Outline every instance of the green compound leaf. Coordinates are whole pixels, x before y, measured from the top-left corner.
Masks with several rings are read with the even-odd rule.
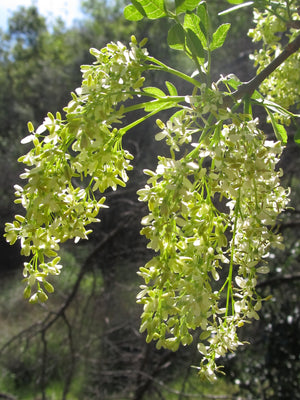
[[[177,16],[178,15],[187,11],[192,11],[198,6],[199,2],[199,0],[175,0],[176,12]]]
[[[167,16],[167,13],[164,4],[164,0],[132,0],[132,4],[126,7],[125,6],[124,15],[128,20],[139,20],[146,17],[150,19],[158,19]]]
[[[211,45],[210,46],[210,50],[212,51],[220,47],[222,47],[227,35],[227,33],[231,25],[232,24],[227,23],[219,26],[218,29],[214,32]]]
[[[183,28],[178,22],[176,25],[172,26],[168,32],[168,38],[167,36],[168,45],[172,48],[176,50],[184,50],[185,44],[185,33]]]

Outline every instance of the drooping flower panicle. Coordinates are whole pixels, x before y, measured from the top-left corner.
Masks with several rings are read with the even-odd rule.
[[[24,187],[16,186],[16,203],[22,204],[26,211],[26,216],[17,215],[14,222],[6,224],[6,239],[12,244],[20,237],[23,255],[32,257],[31,261],[25,263],[24,276],[27,283],[24,294],[33,302],[46,300],[47,296],[44,290],[52,292],[53,288],[46,280],[47,274],[59,274],[60,270],[58,251],[60,243],[72,238],[76,241],[87,238],[91,230],[86,230],[86,225],[99,220],[97,216],[105,201],[105,197],[96,197],[95,191],[102,193],[109,187],[115,190],[118,185],[125,186],[128,179],[127,171],[131,169],[130,161],[133,157],[130,153],[122,148],[122,132],[115,127],[122,119],[123,102],[132,97],[132,93],[141,87],[144,79],[141,75],[143,70],[143,58],[148,52],[137,44],[136,40],[133,36],[129,49],[121,43],[111,43],[101,50],[91,49],[91,53],[97,58],[94,64],[82,66],[83,79],[82,86],[72,93],[72,99],[64,110],[66,114],[64,121],[58,112],[55,118],[50,112],[42,125],[35,130],[31,123],[28,124],[30,134],[22,140],[23,144],[32,142],[33,148],[18,160],[28,166],[20,178],[28,180]]]
[[[281,171],[275,169],[282,150],[281,142],[267,141],[257,126],[258,121],[246,119],[235,114],[231,124],[223,124],[218,133],[218,137],[204,139],[191,154],[178,159],[160,157],[156,171],[145,171],[150,177],[145,188],[139,191],[140,200],[148,202],[149,214],[142,219],[143,228],[141,232],[150,240],[148,246],[158,253],[139,271],[145,282],[138,296],[138,302],[145,306],[142,316],[141,331],[147,330],[147,341],[156,340],[158,349],[162,346],[175,351],[180,344],[187,345],[193,340],[193,332],[199,327],[202,331],[198,348],[204,356],[200,372],[212,380],[216,369],[215,359],[240,345],[236,329],[249,319],[257,317],[257,311],[261,305],[261,300],[256,293],[257,273],[266,273],[267,267],[262,261],[272,245],[282,247],[281,238],[272,231],[278,215],[286,206],[289,193],[280,186]],[[223,296],[227,291],[227,301]],[[222,269],[227,271],[225,278]]]

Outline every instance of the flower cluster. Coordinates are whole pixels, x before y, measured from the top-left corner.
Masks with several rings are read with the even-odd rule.
[[[146,51],[138,44],[133,36],[129,49],[121,43],[111,43],[101,50],[92,49],[91,53],[97,58],[93,65],[82,67],[83,77],[82,87],[72,94],[72,100],[65,109],[66,119],[63,121],[59,112],[55,118],[50,112],[42,125],[35,130],[31,123],[28,124],[30,134],[22,140],[23,144],[33,142],[33,148],[19,160],[27,166],[20,178],[28,180],[24,187],[16,185],[16,202],[22,204],[26,211],[25,217],[17,215],[14,222],[6,224],[6,240],[12,244],[21,238],[22,254],[33,258],[25,263],[24,276],[27,283],[24,294],[31,302],[44,301],[48,298],[44,290],[50,292],[54,289],[46,279],[49,274],[58,274],[60,270],[58,253],[60,243],[72,238],[76,241],[87,238],[91,230],[86,230],[86,225],[100,220],[97,218],[100,208],[104,207],[105,197],[96,198],[95,191],[103,192],[110,187],[115,190],[118,185],[125,186],[128,179],[127,170],[131,169],[130,160],[133,158],[130,153],[122,148],[122,131],[112,126],[120,121],[122,117],[123,102],[132,96],[132,92],[139,89],[143,82],[142,72],[143,60]]]
[[[205,124],[206,121],[203,116],[211,113],[214,115],[218,114],[220,106],[223,102],[222,92],[218,88],[217,84],[214,84],[211,88],[204,84],[200,84],[200,94],[188,96],[185,96],[185,101],[187,105],[177,112],[164,124],[161,120],[157,120],[157,124],[161,131],[154,138],[159,141],[164,139],[170,148],[171,153],[180,151],[183,145],[191,143],[194,134],[202,131],[201,119],[199,122],[199,116]],[[227,113],[224,109],[224,112],[227,117]]]
[[[286,6],[286,1],[281,1],[277,2],[276,13],[272,13],[271,10],[265,10],[261,12],[257,10],[254,11],[254,21],[256,25],[255,29],[250,29],[248,34],[254,42],[263,41],[263,45],[261,49],[255,51],[251,57],[258,68],[258,72],[264,69],[283,49],[282,40],[282,33],[286,31],[285,39],[287,38],[289,43],[293,41],[299,33],[299,29],[293,28],[292,21],[299,21],[300,17],[297,11],[298,0],[289,1],[289,10]],[[300,62],[300,54],[297,52],[292,55],[273,72],[260,86],[260,91],[265,95],[267,99],[272,101],[287,109],[299,101]],[[288,122],[285,116],[277,115],[278,119]],[[288,91],[289,95],[285,95]]]
[[[163,346],[176,350],[180,343],[185,344],[191,343],[192,337],[188,330],[200,326],[205,330],[211,313],[210,308],[212,303],[216,303],[218,296],[211,292],[208,275],[218,279],[218,273],[219,263],[227,261],[222,249],[228,243],[225,234],[227,222],[227,215],[222,216],[211,200],[211,194],[207,194],[208,183],[207,170],[196,162],[175,161],[171,159],[160,158],[156,173],[148,172],[151,176],[146,187],[138,192],[140,200],[148,201],[150,214],[142,219],[142,224],[146,226],[141,231],[150,241],[148,246],[160,253],[139,270],[149,287],[142,285],[142,291],[138,296],[140,302],[144,304],[144,312],[142,316],[142,330],[147,328],[148,332],[147,340],[158,339],[158,347]]]
[[[189,344],[193,339],[192,332],[199,327],[202,331],[198,348],[204,356],[201,367],[201,373],[213,379],[216,368],[215,359],[241,344],[236,333],[236,328],[251,318],[256,318],[261,302],[255,291],[257,273],[267,271],[267,266],[259,264],[272,245],[281,246],[281,238],[272,231],[277,216],[286,207],[288,194],[279,184],[280,173],[275,167],[282,149],[280,142],[267,141],[257,126],[257,122],[238,115],[232,115],[232,124],[217,127],[213,136],[204,138],[192,152],[178,160],[160,157],[156,171],[145,171],[150,177],[145,188],[139,191],[140,200],[148,202],[149,214],[142,219],[143,228],[141,232],[150,240],[148,246],[159,253],[139,271],[145,281],[137,301],[145,306],[142,316],[141,331],[147,330],[147,341],[157,340],[157,346],[176,350],[180,344]],[[221,306],[225,300],[226,307]]]
[[[180,151],[182,145],[191,142],[192,136],[197,130],[194,126],[194,120],[192,117],[193,114],[190,109],[186,108],[177,112],[164,124],[161,120],[157,120],[157,124],[161,130],[154,138],[158,141],[165,139],[171,151]]]

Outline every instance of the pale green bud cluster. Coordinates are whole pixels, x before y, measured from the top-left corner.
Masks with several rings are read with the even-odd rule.
[[[163,130],[157,134],[156,133],[155,139],[158,141],[165,139],[172,152],[173,151],[180,151],[182,145],[191,142],[193,133],[195,132],[193,113],[192,114],[190,109],[181,110],[175,114],[164,124],[161,120],[157,120],[157,125]]]
[[[231,124],[219,124],[212,137],[207,137],[195,145],[195,150],[178,160],[160,157],[156,171],[145,171],[150,177],[145,188],[139,191],[140,200],[148,202],[149,214],[141,220],[144,227],[141,232],[149,239],[148,247],[156,251],[157,255],[139,270],[145,281],[137,301],[145,306],[142,316],[141,331],[147,330],[147,341],[157,340],[157,346],[176,350],[180,344],[187,345],[193,340],[192,332],[197,328],[202,328],[198,349],[204,356],[201,366],[201,373],[212,379],[217,368],[215,360],[229,351],[233,351],[240,343],[235,329],[257,315],[261,302],[255,291],[257,273],[267,273],[267,266],[259,264],[271,246],[282,246],[280,236],[271,231],[278,215],[285,207],[288,201],[288,193],[279,184],[281,172],[274,169],[282,150],[281,143],[268,141],[257,127],[257,121],[249,121],[241,115],[233,115]]]
[[[72,238],[77,242],[81,239],[86,239],[91,230],[85,230],[88,224],[99,221],[97,217],[100,208],[104,207],[105,196],[96,198],[95,192],[103,192],[108,188],[116,189],[118,185],[125,186],[128,179],[127,170],[131,169],[130,161],[133,157],[130,153],[122,148],[122,132],[111,125],[119,122],[122,117],[122,103],[130,97],[142,85],[143,57],[146,53],[133,36],[129,49],[121,43],[111,43],[101,50],[92,49],[91,53],[97,58],[93,65],[82,67],[83,75],[83,84],[72,96],[72,100],[65,109],[67,119],[63,120],[58,112],[56,117],[49,113],[43,124],[35,130],[32,124],[28,124],[30,135],[23,139],[23,143],[33,142],[33,148],[19,160],[27,166],[20,178],[28,180],[24,187],[16,185],[16,203],[22,204],[26,211],[25,217],[17,215],[14,222],[6,224],[6,240],[12,244],[20,238],[23,255],[32,257],[30,262],[25,262],[24,275],[27,285],[24,294],[31,302],[45,301],[47,296],[44,290],[51,293],[54,289],[46,279],[49,274],[59,274],[60,270],[58,252],[60,243]]]
[[[287,39],[290,44],[299,34],[299,29],[290,27],[291,21],[300,21],[300,16],[296,9],[299,5],[297,0],[289,1],[290,14],[286,6],[286,1],[281,0],[277,2],[278,4],[276,10],[277,16],[269,10],[262,11],[254,10],[254,21],[256,25],[255,29],[250,29],[248,34],[254,42],[262,41],[263,45],[260,50],[255,51],[251,58],[254,62],[254,65],[258,67],[258,73],[262,70],[282,51]],[[267,99],[272,101],[287,109],[291,106],[299,102],[300,63],[300,54],[299,51],[292,55],[273,72],[260,86],[260,91],[265,95]],[[283,122],[288,123],[289,118],[285,115],[279,115],[278,113],[274,115]]]

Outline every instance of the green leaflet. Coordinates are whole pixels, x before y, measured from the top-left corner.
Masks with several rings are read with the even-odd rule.
[[[195,32],[188,28],[186,38],[187,43],[187,47],[191,52],[191,58],[196,58],[201,65],[205,64],[204,63],[204,51],[201,42]]]
[[[212,42],[210,45],[210,50],[212,51],[220,47],[222,47],[227,35],[227,33],[231,25],[232,24],[227,23],[219,26],[217,30],[215,31],[213,35]]]
[[[136,21],[146,17],[150,19],[158,19],[167,16],[167,14],[164,3],[164,0],[132,0],[132,4],[125,7],[124,11],[124,15],[126,19]]]
[[[204,2],[203,2],[198,6],[197,11],[197,15],[199,16],[200,20],[200,28],[204,35],[207,36],[209,27],[209,20],[206,3]]]
[[[235,90],[237,90],[240,85],[241,85],[241,81],[233,74],[229,74],[224,81],[224,83],[228,88],[229,90],[229,86]]]
[[[177,16],[178,15],[187,11],[192,11],[196,8],[199,3],[199,0],[175,0],[176,12]]]
[[[266,110],[270,118],[274,131],[276,138],[282,142],[284,144],[288,143],[287,142],[287,133],[283,125],[277,123],[272,113],[266,108]]]
[[[265,99],[262,97],[260,98],[255,99],[256,103],[261,105],[267,110],[271,111],[280,115],[284,117],[295,117],[299,118],[300,116],[300,114],[295,114],[281,106],[281,105],[267,99]]]
[[[207,39],[204,32],[201,30],[200,23],[200,18],[195,14],[187,14],[185,15],[184,24],[184,28],[189,32],[190,32],[189,36],[192,40],[193,37],[197,37],[197,41],[193,40],[197,48],[199,53],[196,55],[201,58],[204,57],[204,53],[203,49],[207,50]]]
[[[134,21],[138,21],[142,19],[144,17],[143,13],[139,12],[137,8],[131,4],[127,6],[126,6],[124,10],[124,17],[128,20]]]
[[[166,81],[165,84],[169,92],[170,96],[177,96],[178,94],[176,87],[170,82],[168,81]]]
[[[166,96],[166,94],[160,89],[156,87],[146,87],[142,90],[148,94],[154,95],[152,96],[154,97],[161,98]]]
[[[184,50],[185,44],[185,33],[183,28],[178,22],[176,25],[172,26],[168,32],[167,42],[170,47],[176,50]]]

